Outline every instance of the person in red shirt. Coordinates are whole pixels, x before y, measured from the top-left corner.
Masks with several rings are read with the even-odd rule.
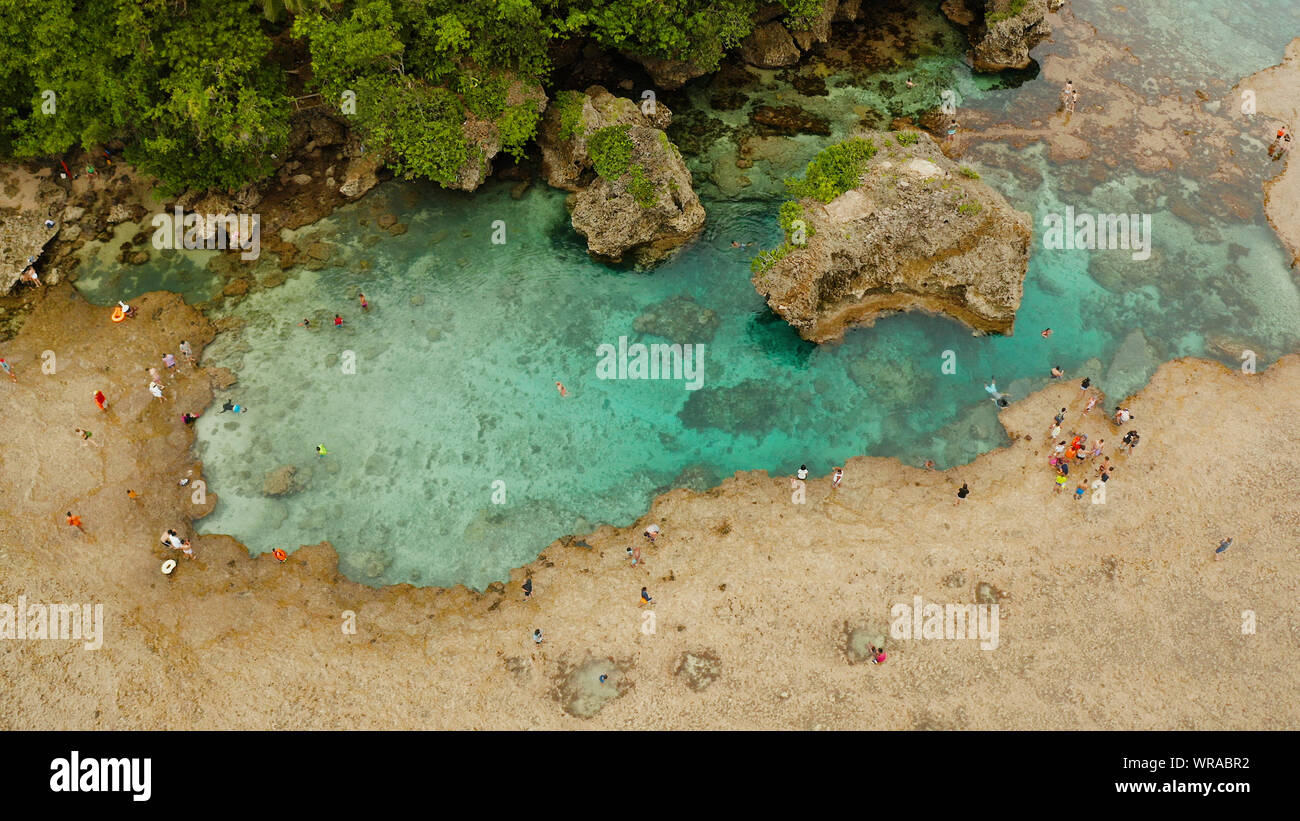
[[[335,327],[342,327],[343,323],[343,319],[337,313],[334,318],[334,323]]]

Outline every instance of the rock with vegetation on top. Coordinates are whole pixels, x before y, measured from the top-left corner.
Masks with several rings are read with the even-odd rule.
[[[994,72],[1006,69],[1024,69],[1032,63],[1029,51],[1050,35],[1052,30],[1046,18],[1047,14],[1060,8],[1064,0],[945,0],[941,7],[945,15],[955,23],[965,28],[972,47],[971,56],[974,70],[984,72]]]
[[[978,173],[950,161],[927,134],[911,132],[869,132],[829,147],[810,163],[803,179],[791,181],[793,199],[781,206],[780,219],[787,240],[776,250],[762,252],[753,262],[753,283],[776,313],[788,321],[804,338],[819,343],[837,339],[851,326],[872,323],[881,313],[918,309],[951,316],[982,332],[1011,333],[1022,295],[1032,233],[1030,217],[1013,209],[1000,194],[978,180]]]
[[[492,172],[492,159],[503,149],[503,128],[521,119],[521,115],[532,117],[540,116],[547,106],[548,98],[538,83],[526,83],[517,79],[510,79],[505,92],[504,107],[500,114],[491,118],[483,118],[467,107],[462,128],[468,147],[466,159],[457,172],[455,181],[446,187],[468,191],[473,191],[483,184]]]
[[[617,125],[640,126],[663,130],[672,122],[672,111],[661,102],[639,105],[633,100],[613,95],[601,86],[592,86],[584,92],[560,91],[548,108],[539,127],[537,140],[542,156],[542,175],[551,186],[576,193],[589,184],[595,173],[587,142],[589,136],[600,129]]]
[[[615,262],[630,254],[640,265],[658,261],[695,235],[703,224],[705,213],[692,187],[692,178],[679,151],[662,129],[671,121],[671,112],[661,104],[643,108],[631,100],[616,97],[597,85],[584,93],[560,92],[544,117],[537,139],[543,154],[543,174],[551,185],[577,193],[572,199],[572,224],[587,240],[591,255]]]
[[[841,6],[840,0],[821,0],[821,4],[816,13],[801,21],[786,20],[786,26],[797,46],[804,51],[811,49],[814,44],[827,42],[830,36],[832,23],[840,12]]]

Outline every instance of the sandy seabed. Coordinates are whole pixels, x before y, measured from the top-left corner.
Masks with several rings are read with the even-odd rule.
[[[144,368],[185,338],[198,350],[214,333],[204,318],[175,295],[152,294],[137,300],[141,315],[121,326],[63,285],[47,292],[19,336],[4,346],[19,381],[0,380],[0,417],[7,421],[0,457],[0,602],[103,603],[106,623],[102,649],[85,651],[77,640],[0,640],[0,728],[358,728],[1298,728],[1300,655],[1296,552],[1300,529],[1300,356],[1288,356],[1261,374],[1245,374],[1199,359],[1168,362],[1130,403],[1143,439],[1133,456],[1120,456],[1103,505],[1054,493],[1046,433],[1056,409],[1070,407],[1065,429],[1104,438],[1115,455],[1121,435],[1102,414],[1110,399],[1085,418],[1077,382],[1059,383],[1013,404],[1000,414],[1013,444],[946,472],[931,472],[874,457],[851,460],[839,491],[824,477],[808,481],[806,504],[793,503],[789,478],[745,472],[702,494],[680,489],[660,497],[641,523],[552,544],[533,564],[485,592],[400,586],[373,589],[342,579],[329,544],[301,548],[283,565],[267,554],[253,559],[233,538],[196,536],[193,562],[158,544],[168,525],[192,536],[189,521],[211,510],[218,487],[198,506],[179,477],[201,478],[180,413],[208,406],[214,382],[231,376],[182,366],[167,377],[169,402],[150,397]],[[860,663],[848,638],[887,634],[894,603],[974,603],[978,589],[1001,595],[998,648],[983,651],[975,640],[887,640],[887,664]],[[632,567],[624,553],[651,520],[664,528],[642,566]],[[68,509],[84,518],[87,535],[75,535],[62,521]],[[534,579],[534,597],[525,603],[519,586],[527,574]],[[99,447],[81,445],[76,427],[90,428]],[[92,404],[96,388],[110,397],[107,414]],[[1228,535],[1236,541],[1216,561],[1214,547]],[[158,570],[173,555],[181,564],[170,577]],[[954,505],[960,483],[969,482],[971,498]],[[640,606],[642,585],[655,600]]]

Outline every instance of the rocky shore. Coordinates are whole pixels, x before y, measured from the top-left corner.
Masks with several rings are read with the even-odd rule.
[[[1300,37],[1288,44],[1283,62],[1244,79],[1235,89],[1239,94],[1247,89],[1254,93],[1256,113],[1275,121],[1269,124],[1274,130],[1283,125],[1293,132],[1300,126]],[[1300,261],[1300,221],[1294,217],[1300,210],[1300,165],[1293,161],[1296,144],[1294,136],[1290,148],[1280,160],[1284,167],[1281,173],[1267,181],[1264,186],[1264,208],[1267,219],[1289,252],[1293,269]]]
[[[1300,357],[1290,356],[1256,376],[1195,359],[1168,363],[1129,405],[1140,422],[1143,446],[1119,462],[1105,505],[1053,494],[1043,434],[1055,408],[1070,406],[1067,428],[1119,443],[1104,416],[1083,417],[1074,385],[1056,385],[1014,403],[999,415],[1013,443],[947,472],[926,471],[888,459],[854,458],[838,491],[823,477],[809,481],[806,504],[793,504],[788,478],[747,471],[703,492],[676,490],[659,497],[641,522],[558,541],[504,583],[477,594],[462,588],[365,587],[342,578],[329,544],[302,547],[281,564],[226,537],[194,536],[194,562],[158,544],[158,532],[174,526],[187,536],[222,490],[211,486],[197,505],[194,482],[203,478],[179,413],[204,407],[229,374],[187,370],[169,376],[167,403],[149,398],[139,373],[183,337],[198,350],[214,333],[201,315],[170,294],[145,295],[138,318],[121,327],[64,285],[51,289],[7,351],[19,380],[0,384],[0,413],[18,422],[8,435],[41,443],[0,453],[0,486],[11,489],[0,512],[0,602],[102,602],[107,617],[103,647],[89,652],[78,642],[0,640],[0,675],[13,685],[0,707],[4,729],[309,728],[1136,728],[1271,729],[1300,727],[1296,705],[1254,695],[1295,689],[1295,646],[1287,629],[1299,575],[1292,556],[1299,519],[1296,468],[1275,456],[1300,446]],[[986,652],[970,641],[888,639],[891,606],[916,596],[932,602],[1000,602],[1000,647]],[[651,521],[664,529],[642,566],[629,567],[623,549]],[[861,645],[883,637],[891,658],[885,666],[862,664]],[[87,534],[75,536],[61,520],[68,509],[83,517]],[[1258,633],[1242,633],[1242,609],[1257,614]],[[75,427],[89,427],[100,447],[81,445]],[[110,395],[107,414],[90,402],[96,388]],[[1235,546],[1216,562],[1212,548],[1229,535]],[[957,507],[955,489],[965,481],[973,494]],[[642,585],[654,596],[653,608],[637,606]],[[55,372],[42,373],[45,350],[57,356]],[[524,602],[519,584],[533,578],[533,600]],[[171,556],[181,563],[170,576],[158,569]]]
[[[855,169],[861,183],[842,192],[828,191],[825,197],[805,196],[782,207],[782,220],[787,232],[786,243],[755,271],[752,282],[774,311],[788,321],[804,338],[818,343],[839,339],[850,326],[872,323],[881,313],[917,309],[953,316],[979,331],[1010,334],[1021,299],[1032,234],[1029,216],[1012,208],[1000,194],[980,181],[978,173],[949,160],[925,132],[864,132],[854,139],[872,153]]]

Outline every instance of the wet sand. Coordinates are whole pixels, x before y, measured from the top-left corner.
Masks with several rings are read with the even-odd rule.
[[[960,468],[934,473],[874,457],[851,460],[842,489],[832,492],[827,477],[809,481],[806,505],[792,504],[789,478],[744,472],[708,492],[672,491],[631,529],[602,528],[567,546],[556,542],[502,590],[369,588],[341,579],[328,544],[302,548],[281,564],[268,554],[254,559],[232,538],[195,536],[195,562],[159,545],[158,535],[209,510],[221,488],[210,488],[203,506],[177,483],[193,466],[180,413],[206,405],[215,373],[169,373],[166,405],[148,396],[143,368],[185,337],[198,349],[213,333],[201,316],[170,294],[139,299],[140,317],[118,326],[62,285],[49,291],[17,338],[3,346],[20,379],[0,382],[0,413],[9,423],[0,455],[0,601],[103,603],[107,633],[101,650],[85,651],[80,642],[0,640],[0,674],[9,685],[0,713],[4,729],[51,728],[1297,728],[1300,708],[1278,695],[1296,691],[1300,645],[1296,609],[1300,470],[1288,456],[1300,446],[1300,356],[1289,356],[1258,376],[1191,359],[1166,364],[1131,405],[1143,441],[1132,457],[1121,456],[1104,505],[1054,494],[1045,432],[1057,407],[1072,409],[1065,428],[1105,438],[1113,455],[1121,438],[1097,408],[1084,419],[1076,382],[1051,386],[1000,413],[1014,443]],[[981,582],[1003,592],[998,649],[984,652],[972,640],[888,640],[885,666],[856,663],[846,649],[848,631],[884,632],[896,602],[973,602]],[[642,567],[630,567],[624,551],[652,520],[664,528]],[[72,535],[61,520],[66,509],[81,514],[90,538]],[[613,673],[605,686],[589,682],[599,660]],[[102,448],[81,446],[75,428],[88,427]],[[534,600],[524,603],[519,586],[527,573],[534,578]],[[57,373],[41,374],[40,355],[56,352]],[[1258,633],[1242,634],[1244,610],[1256,613]],[[105,415],[90,400],[97,387],[111,398]],[[1212,549],[1227,535],[1236,542],[1217,562]],[[955,490],[965,480],[973,495],[954,506]],[[356,613],[356,634],[344,633],[345,611]],[[169,578],[158,567],[170,556],[180,564]],[[638,604],[642,585],[655,597],[650,608]],[[654,633],[643,633],[647,609],[654,612]],[[238,423],[258,424],[255,408]]]
[[[1255,92],[1257,113],[1276,122],[1270,123],[1274,134],[1284,124],[1293,134],[1300,125],[1300,37],[1289,44],[1282,63],[1251,75],[1239,84],[1238,91],[1249,89]],[[1300,260],[1300,221],[1295,215],[1300,212],[1300,165],[1293,161],[1297,139],[1293,136],[1290,150],[1285,153],[1279,163],[1286,166],[1282,172],[1265,183],[1265,210],[1268,220],[1290,253],[1293,268]]]

